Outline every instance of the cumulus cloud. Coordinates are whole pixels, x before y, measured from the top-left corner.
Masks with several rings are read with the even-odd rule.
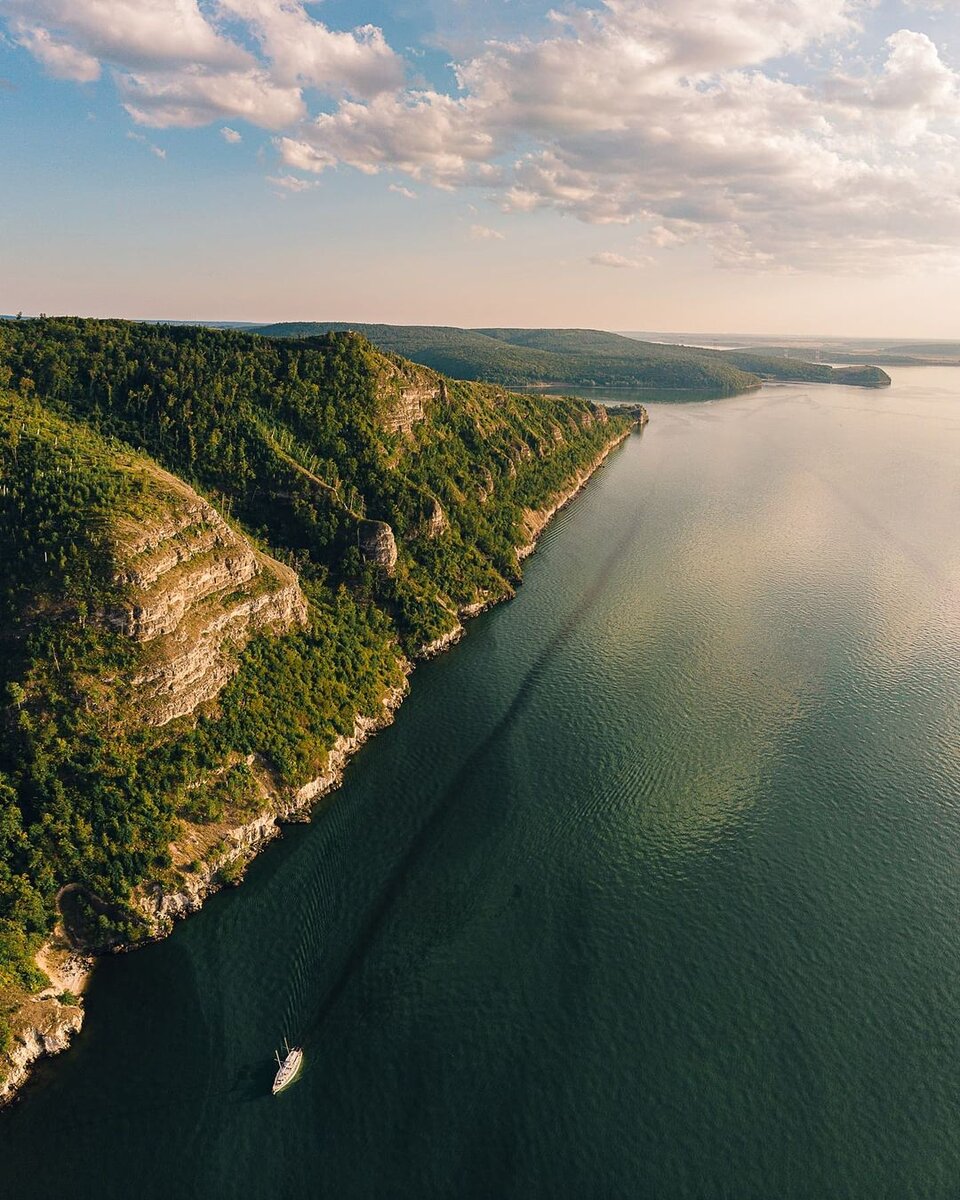
[[[202,126],[223,117],[242,118],[268,129],[280,129],[290,125],[305,115],[306,109],[299,88],[277,86],[263,69],[211,72],[197,67],[174,71],[121,76],[118,81],[121,98],[128,113],[139,123],[157,128]]]
[[[404,80],[404,63],[386,43],[381,30],[368,24],[349,32],[333,31],[309,16],[299,0],[220,0],[221,11],[245,22],[253,32],[270,62],[273,77],[280,83],[312,86],[328,92],[346,91],[357,96],[370,96],[397,89]]]
[[[505,236],[503,233],[492,228],[478,224],[473,224],[470,228],[470,237],[475,240],[504,240]]]
[[[54,76],[84,82],[99,78],[104,63],[114,69],[123,105],[137,122],[158,127],[203,125],[224,117],[242,118],[269,129],[288,128],[306,116],[303,88],[316,88],[332,96],[370,97],[402,85],[403,64],[386,43],[380,30],[368,25],[352,31],[334,31],[308,14],[301,0],[210,0],[203,7],[195,0],[4,0],[4,11],[13,37]],[[233,35],[239,32],[256,45],[258,52],[250,51]]]
[[[442,188],[472,183],[493,183],[501,174],[491,160],[499,150],[496,135],[476,121],[472,107],[456,98],[432,92],[411,92],[377,97],[368,103],[345,100],[335,113],[323,113],[301,127],[299,139],[283,139],[281,151],[285,164],[319,172],[342,162],[364,173],[374,174],[384,168],[401,170],[418,179],[425,178]]]
[[[345,166],[370,175],[389,171],[444,189],[484,189],[508,215],[550,210],[590,223],[637,226],[641,253],[663,253],[692,242],[707,246],[719,264],[741,269],[841,268],[855,270],[912,256],[943,258],[960,250],[960,75],[929,35],[906,28],[896,31],[875,55],[861,32],[877,0],[612,0],[553,13],[545,35],[489,41],[454,65],[455,89],[406,86],[404,63],[374,27],[335,31],[312,17],[300,0],[41,0],[6,0],[13,35],[51,71],[78,80],[95,78],[104,62],[114,69],[123,102],[136,121],[158,127],[243,119],[278,132],[275,143],[283,167],[306,176]],[[312,88],[331,98],[320,111],[307,112]],[[914,6],[936,11],[934,0],[914,0]]]
[[[54,37],[43,27],[30,25],[23,22],[15,22],[13,27],[18,43],[28,50],[38,62],[42,64],[53,77],[78,82],[92,82],[100,77],[101,71],[98,59],[80,49]]]
[[[13,30],[22,38],[29,38],[31,31],[54,31],[56,36],[86,55],[131,69],[193,65],[240,68],[250,62],[249,55],[240,47],[217,31],[201,12],[197,0],[74,0],[6,0],[4,7],[13,14]]]
[[[417,198],[417,193],[405,186],[394,183],[388,185],[388,191],[399,195],[408,200],[413,200]]]
[[[960,131],[956,104],[958,77],[927,36],[903,29],[887,41],[879,64],[857,76],[839,69],[872,0],[635,0],[606,0],[602,7],[557,15],[549,37],[492,43],[457,67],[458,93],[398,91],[366,103],[352,101],[303,125],[287,152],[305,169],[324,170],[341,162],[362,171],[399,170],[442,187],[483,186],[492,189],[507,213],[552,209],[595,224],[639,224],[653,250],[699,241],[710,248],[718,264],[742,269],[870,265],[881,252],[897,257],[952,252],[960,243]],[[791,78],[784,61],[803,52],[807,59],[803,78]]]
[[[231,144],[239,144],[242,140],[242,136],[240,132],[228,126],[223,126],[220,131],[221,135],[225,141]]]

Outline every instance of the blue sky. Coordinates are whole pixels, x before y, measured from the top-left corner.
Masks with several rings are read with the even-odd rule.
[[[0,207],[5,225],[0,253],[0,311],[238,320],[301,319],[928,336],[949,336],[960,293],[960,20],[952,3],[896,0],[620,0],[562,8],[558,19],[539,0],[348,0],[34,0],[0,0]]]

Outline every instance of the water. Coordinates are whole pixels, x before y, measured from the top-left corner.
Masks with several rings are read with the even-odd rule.
[[[0,1193],[6,1198],[93,1197],[570,1198],[955,1198],[960,1171],[960,370],[899,370],[889,392],[794,386],[699,405],[651,405],[651,418],[548,530],[516,600],[478,619],[460,648],[420,669],[396,723],[360,752],[341,790],[310,827],[296,828],[257,861],[242,889],[221,894],[163,944],[103,963],[89,991],[87,1026],[72,1052],[43,1066],[21,1103],[0,1117]],[[284,1033],[306,1046],[302,1079],[278,1100],[269,1097],[272,1049]]]

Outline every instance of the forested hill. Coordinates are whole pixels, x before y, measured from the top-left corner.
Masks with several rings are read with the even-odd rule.
[[[403,682],[406,657],[456,628],[460,612],[507,596],[517,580],[527,512],[544,507],[632,424],[582,400],[511,395],[495,387],[454,381],[376,349],[358,334],[331,334],[302,345],[235,331],[65,319],[0,321],[0,1026],[0,1059],[15,1035],[18,1001],[41,981],[32,956],[59,914],[74,938],[96,944],[135,940],[147,929],[132,898],[146,879],[168,879],[175,889],[221,853],[225,825],[251,815],[269,789],[294,790],[324,771],[328,750],[361,714],[376,716],[385,693]]]
[[[453,327],[383,325],[305,322],[264,325],[257,330],[264,336],[303,339],[337,330],[356,329],[380,347],[458,378],[489,381],[508,386],[554,384],[584,386],[622,386],[717,390],[735,393],[757,388],[762,379],[886,386],[890,378],[874,366],[844,370],[781,356],[710,350],[643,341],[603,331],[579,329],[521,329],[505,328],[461,329]]]

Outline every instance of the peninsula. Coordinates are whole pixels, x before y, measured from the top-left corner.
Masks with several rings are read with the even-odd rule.
[[[157,938],[219,886],[233,882],[282,820],[304,819],[317,797],[337,783],[350,752],[390,717],[405,693],[413,660],[441,651],[463,633],[462,619],[513,594],[521,562],[545,522],[646,414],[611,412],[582,400],[512,394],[499,387],[455,381],[374,347],[357,333],[331,333],[302,345],[231,331],[69,319],[0,322],[0,556],[6,566],[0,597],[0,696],[0,1099],[13,1095],[35,1058],[64,1048],[82,1021],[81,990],[93,955]]]

